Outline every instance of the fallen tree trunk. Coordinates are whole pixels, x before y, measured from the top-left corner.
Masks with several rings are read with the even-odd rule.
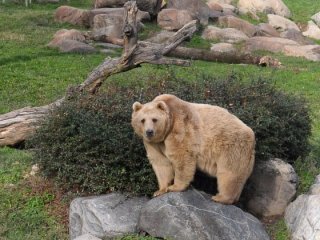
[[[214,62],[234,64],[250,64],[264,66],[270,66],[277,67],[281,65],[279,61],[268,56],[255,56],[251,54],[247,53],[227,53],[209,50],[192,48],[182,47],[176,47],[176,48],[167,53],[166,56],[183,59],[200,60]],[[104,36],[96,40],[114,44],[120,46],[124,45],[123,39],[117,38],[112,38]],[[154,42],[153,45],[157,45]]]
[[[43,119],[44,116],[47,116],[50,110],[60,105],[63,99],[61,99],[49,105],[38,107],[27,107],[14,111],[8,113],[0,116],[0,146],[14,146],[22,142],[31,135],[39,124],[39,120]]]
[[[110,76],[117,73],[126,71],[138,67],[143,63],[162,64],[173,64],[183,66],[189,66],[190,62],[186,60],[168,58],[164,56],[186,39],[191,38],[196,29],[196,20],[187,24],[177,32],[164,44],[155,44],[143,42],[138,42],[137,31],[137,24],[136,17],[138,9],[135,1],[130,1],[125,4],[125,15],[123,32],[124,34],[124,50],[121,57],[112,59],[107,58],[104,62],[91,72],[88,77],[83,83],[76,87],[67,90],[66,99],[71,92],[76,92],[88,91],[94,94],[99,88],[105,79]],[[48,114],[50,110],[63,102],[66,98],[63,98],[47,106],[20,109],[0,116],[0,146],[14,146],[25,140],[39,125],[39,120]]]

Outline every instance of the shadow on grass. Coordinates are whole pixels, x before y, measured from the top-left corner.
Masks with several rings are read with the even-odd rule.
[[[65,53],[55,52],[51,52],[49,53],[39,53],[31,55],[25,54],[27,55],[18,55],[10,57],[4,58],[0,58],[0,66],[8,65],[8,64],[20,62],[25,62],[40,58],[49,57],[62,56],[66,54],[72,55],[76,54],[77,55],[81,55],[81,53]]]

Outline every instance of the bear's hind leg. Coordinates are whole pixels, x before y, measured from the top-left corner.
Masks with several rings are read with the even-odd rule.
[[[247,180],[240,176],[230,172],[218,172],[217,176],[218,186],[218,194],[212,197],[212,199],[216,202],[222,203],[225,204],[232,204],[238,201],[244,185],[246,181]]]

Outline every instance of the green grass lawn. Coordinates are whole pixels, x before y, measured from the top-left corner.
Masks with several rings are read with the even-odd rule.
[[[53,19],[53,12],[60,4],[33,4],[27,8],[22,5],[0,3],[0,114],[8,112],[26,106],[39,106],[50,103],[64,95],[68,86],[81,83],[92,69],[96,67],[106,56],[98,53],[89,55],[73,54],[63,54],[46,47],[55,32],[62,28],[76,28],[70,25],[55,23]],[[264,77],[276,82],[276,86],[293,94],[301,94],[307,98],[311,108],[313,123],[313,135],[311,141],[313,145],[313,150],[308,159],[310,164],[299,162],[296,167],[302,181],[300,192],[306,191],[312,182],[315,174],[319,174],[319,169],[315,164],[315,159],[320,159],[320,71],[319,64],[301,59],[274,55],[284,64],[280,69],[264,68],[251,65],[235,65],[198,61],[193,62],[190,68],[155,66],[147,64],[128,72],[113,76],[108,81],[125,82],[133,78],[147,79],[149,75],[161,75],[173,70],[180,76],[191,79],[202,73],[212,74],[217,77],[224,77],[233,73],[241,75],[248,80],[254,77]],[[48,207],[57,197],[54,193],[43,191],[34,193],[31,186],[27,185],[24,176],[30,170],[32,162],[32,156],[30,152],[6,148],[0,149],[0,239],[67,239],[66,227],[59,223],[57,217],[49,213]],[[315,0],[308,0],[303,2],[298,0],[284,0],[293,13],[292,19],[301,22],[306,22],[310,16],[320,10],[320,2]],[[273,231],[277,239],[286,239],[287,235],[283,222],[279,222]],[[91,0],[69,0],[68,5],[84,8],[91,8]],[[196,36],[191,42],[189,46],[201,45],[207,48],[208,44]],[[139,239],[139,237],[130,236],[123,239]],[[68,1],[62,1],[65,5]]]

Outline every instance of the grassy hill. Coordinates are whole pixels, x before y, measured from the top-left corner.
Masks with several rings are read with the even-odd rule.
[[[80,83],[85,79],[89,72],[97,66],[106,56],[100,53],[88,55],[72,54],[64,54],[46,47],[55,32],[62,28],[76,28],[67,24],[60,24],[53,21],[54,10],[61,4],[33,4],[27,8],[22,4],[0,4],[0,114],[27,106],[39,106],[50,103],[64,95],[67,86]],[[26,151],[0,147],[0,239],[68,239],[67,229],[64,224],[67,214],[66,208],[70,195],[63,195],[48,181],[38,182],[36,178],[31,181],[24,176],[31,170],[32,158],[32,153]],[[306,191],[314,179],[315,174],[319,174],[319,162],[315,161],[320,158],[320,72],[319,63],[311,62],[303,59],[286,57],[281,55],[274,55],[282,62],[283,67],[278,69],[257,67],[252,65],[235,65],[198,61],[194,61],[192,67],[188,68],[171,67],[174,71],[183,76],[192,76],[194,71],[203,72],[221,77],[235,73],[241,75],[246,79],[263,76],[275,81],[277,87],[293,94],[301,94],[307,98],[312,111],[313,127],[313,134],[310,140],[313,145],[313,150],[305,163],[298,162],[295,167],[301,179],[300,192]],[[308,0],[303,2],[298,0],[284,0],[293,14],[292,19],[304,25],[313,14],[320,11],[320,2],[315,0]],[[167,69],[157,66],[145,65],[138,69],[111,77],[109,81],[124,81],[138,76],[142,78],[150,74],[163,74]],[[282,221],[270,228],[275,239],[287,239],[287,234]],[[65,3],[76,7],[91,8],[91,0],[71,0]],[[193,44],[204,44],[195,38]]]

